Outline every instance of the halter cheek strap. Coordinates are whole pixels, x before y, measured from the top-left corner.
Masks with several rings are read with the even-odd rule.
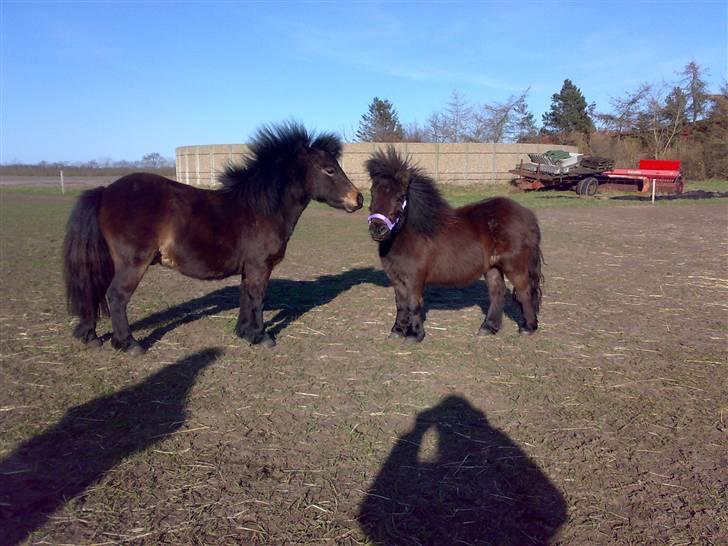
[[[384,215],[379,213],[375,213],[368,216],[368,224],[371,225],[373,219],[377,219],[382,221],[387,227],[390,232],[393,231],[396,226],[399,222],[405,209],[408,201],[404,199],[402,204],[400,213],[396,219],[392,221]]]

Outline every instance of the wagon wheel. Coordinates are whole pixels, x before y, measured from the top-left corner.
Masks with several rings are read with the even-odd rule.
[[[674,183],[675,187],[675,193],[678,194],[682,194],[684,190],[684,181],[682,177],[683,176],[678,176],[675,181]]]
[[[576,190],[577,195],[582,195],[583,191],[583,183],[585,179],[581,179],[583,180],[579,180],[575,187],[575,192]]]
[[[582,179],[577,187],[577,191],[580,195],[589,196],[594,196],[597,192],[598,187],[599,183],[598,179],[594,177],[589,177]],[[579,193],[579,189],[581,190]]]

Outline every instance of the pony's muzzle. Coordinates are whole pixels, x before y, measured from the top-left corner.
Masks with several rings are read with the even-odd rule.
[[[350,213],[360,209],[363,206],[364,200],[363,196],[361,192],[357,192],[354,194],[349,194],[344,202],[344,209]]]
[[[384,240],[389,236],[390,230],[384,223],[378,220],[374,219],[369,222],[369,231],[371,236],[374,241],[380,242]]]

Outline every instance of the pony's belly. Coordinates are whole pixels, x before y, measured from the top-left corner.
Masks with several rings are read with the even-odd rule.
[[[466,286],[475,282],[484,274],[483,249],[478,245],[469,244],[455,249],[450,247],[436,256],[430,266],[426,281],[428,283],[456,286]]]
[[[204,259],[196,258],[190,255],[185,256],[179,255],[171,250],[163,248],[159,250],[157,263],[165,267],[176,270],[186,276],[203,280],[211,280],[222,279],[240,273],[240,267],[236,260],[221,261],[208,258]]]
[[[445,268],[433,269],[427,277],[426,284],[438,284],[446,286],[465,287],[475,283],[483,274],[483,268],[471,269],[472,268],[463,269],[456,266],[452,266]]]

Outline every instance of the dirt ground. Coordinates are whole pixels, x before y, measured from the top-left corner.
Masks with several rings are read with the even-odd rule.
[[[537,335],[518,335],[518,310],[510,304],[502,331],[496,337],[475,337],[487,298],[483,282],[464,290],[428,289],[426,339],[417,346],[386,340],[394,315],[394,299],[367,233],[365,212],[351,215],[317,206],[306,211],[269,288],[265,317],[279,344],[272,350],[250,347],[233,335],[237,302],[236,279],[201,283],[156,266],[144,278],[129,307],[136,337],[149,347],[147,355],[134,360],[105,346],[95,351],[82,349],[69,338],[72,324],[65,311],[59,254],[71,197],[2,192],[0,216],[0,544],[405,544],[726,544],[728,540],[726,413],[728,309],[728,207],[726,203],[634,204],[536,210],[543,231],[546,286]]]

